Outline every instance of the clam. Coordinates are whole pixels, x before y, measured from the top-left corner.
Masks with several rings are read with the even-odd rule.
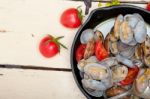
[[[147,34],[145,42],[142,44],[143,51],[144,55],[144,61],[145,65],[150,67],[150,38]]]
[[[84,55],[84,59],[86,59],[93,55],[94,53],[95,42],[93,38],[89,40],[85,49]]]
[[[120,40],[117,45],[118,50],[121,56],[122,55],[124,57],[129,58],[129,59],[134,55],[135,47],[136,46],[132,46],[122,43]]]
[[[131,26],[131,28],[135,28],[135,27],[140,19],[139,18],[137,14],[128,14],[124,16],[124,20],[128,22],[129,26]]]
[[[113,53],[111,54],[116,55],[118,53],[117,42],[114,37],[113,37],[111,33],[109,33],[106,37],[104,41],[104,46],[108,52]]]
[[[106,90],[106,89],[103,83],[99,81],[91,79],[82,79],[82,84],[86,87],[84,88],[95,90],[99,90],[103,91]]]
[[[135,51],[135,47],[130,47],[129,49],[124,51],[120,52],[120,56],[121,55],[124,57],[129,59],[133,57]]]
[[[117,41],[115,42],[110,42],[110,50],[113,55],[114,55],[118,54]]]
[[[118,86],[116,87],[112,87],[107,90],[106,89],[106,94],[108,98],[109,99],[130,99],[128,95],[130,93],[128,92],[127,91],[125,88]]]
[[[110,49],[110,39],[111,35],[112,34],[108,33],[104,41],[104,46],[105,48],[109,53]]]
[[[132,46],[129,45],[121,42],[122,41],[118,41],[117,46],[119,52],[125,51],[131,48]]]
[[[123,21],[123,22],[120,27],[120,39],[123,43],[128,44],[133,40],[134,33],[131,27],[127,21]]]
[[[110,71],[107,69],[108,68],[98,63],[91,63],[87,64],[84,68],[84,72],[89,76],[91,76],[89,77],[95,80],[100,80],[108,78],[110,75]]]
[[[112,34],[112,36],[116,38],[117,41],[119,39],[120,31],[120,25],[122,24],[123,20],[123,15],[119,14],[121,15],[117,16],[114,26],[114,30]]]
[[[137,40],[136,42],[135,38],[133,38],[132,41],[129,42],[128,45],[135,46],[137,44]]]
[[[147,30],[145,23],[145,22],[140,20],[137,24],[135,28],[134,29],[134,35],[135,39],[138,43],[142,43],[146,40]]]
[[[114,82],[119,82],[125,79],[128,73],[128,68],[126,66],[122,65],[121,66],[117,66],[116,68],[116,66],[112,68],[112,77]]]
[[[110,34],[110,40],[111,42],[115,42],[118,41],[119,38],[117,38],[115,32],[114,31],[114,27],[112,27],[112,28],[109,34]]]
[[[79,61],[77,65],[78,69],[82,72],[84,71],[84,67],[88,64],[90,63],[94,63],[98,62],[97,58],[94,56],[92,56],[87,59],[83,59]]]
[[[104,66],[111,67],[117,65],[118,65],[118,61],[117,61],[116,57],[110,57],[106,58],[98,63],[101,64]]]
[[[142,60],[134,59],[132,59],[134,65],[139,67],[143,67],[144,64],[143,64]]]
[[[105,89],[105,87],[101,82],[91,79],[82,79],[82,83],[83,87],[84,88],[86,92],[95,97],[101,97],[103,94],[103,89]]]
[[[138,60],[143,60],[143,52],[142,47],[139,43],[139,45],[137,45],[135,49],[134,58]]]
[[[147,69],[142,70],[144,69],[140,70],[140,72],[137,78],[136,79],[136,80],[133,85],[133,93],[138,96],[142,98],[149,99],[150,97],[150,68],[145,68]]]
[[[89,40],[93,39],[94,37],[94,31],[91,29],[87,29],[83,31],[80,37],[80,42],[83,44],[87,44]]]
[[[97,30],[94,32],[94,39],[95,41],[100,40],[103,42],[104,42],[104,37],[101,31]]]
[[[143,17],[139,14],[137,13],[132,14],[135,16],[140,20],[144,21]]]
[[[134,66],[133,62],[129,59],[122,56],[118,54],[116,57],[116,58],[118,61],[119,62],[131,68],[135,67]]]

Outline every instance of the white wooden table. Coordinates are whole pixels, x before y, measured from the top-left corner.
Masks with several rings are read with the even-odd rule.
[[[76,7],[81,5],[84,12],[85,7],[83,2],[79,1],[55,0],[0,0],[0,99],[85,99],[85,97],[80,91],[75,83],[73,76],[71,72],[70,59],[70,51],[73,39],[78,29],[70,29],[64,28],[61,24],[60,26],[59,18],[62,12],[66,9],[70,7]],[[68,50],[62,49],[60,54],[59,54],[53,58],[47,59],[42,57],[39,52],[38,49],[39,40],[46,34],[51,34],[57,36],[65,36],[65,38],[61,40],[68,48]],[[126,0],[122,2],[133,2],[128,4],[136,5],[141,7],[145,7],[147,1],[139,0]],[[98,2],[93,2],[90,10],[97,8]],[[87,15],[84,20],[89,16]],[[106,1],[102,4],[104,5]]]

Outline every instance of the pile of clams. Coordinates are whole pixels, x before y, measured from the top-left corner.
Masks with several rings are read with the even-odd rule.
[[[139,14],[135,13],[133,14],[121,15],[121,14],[116,17],[115,20],[114,25],[111,30],[107,35],[104,39],[104,37],[102,32],[97,30],[95,31],[92,29],[87,29],[83,31],[80,37],[80,41],[81,43],[78,47],[76,51],[76,54],[77,66],[80,71],[80,75],[82,79],[82,85],[85,91],[89,94],[95,97],[100,97],[102,96],[107,99],[139,99],[141,98],[150,99],[150,38],[147,33],[147,28],[143,18]]]

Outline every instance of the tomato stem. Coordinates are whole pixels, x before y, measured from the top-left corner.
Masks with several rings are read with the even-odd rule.
[[[54,39],[57,40],[57,41],[65,37],[63,36],[61,36]]]
[[[83,17],[81,6],[78,6],[77,8],[78,12],[78,16],[82,22],[84,15]]]

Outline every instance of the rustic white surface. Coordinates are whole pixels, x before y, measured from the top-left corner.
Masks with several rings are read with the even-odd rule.
[[[36,70],[38,71],[32,70],[27,70],[9,69],[2,69],[1,68],[0,73],[4,75],[0,75],[0,99],[85,99],[85,97],[80,91],[76,85],[71,72],[66,72],[48,71],[42,71]]]
[[[77,29],[69,29],[65,28],[61,25],[59,21],[61,13],[66,9],[72,7],[76,7],[81,5],[84,12],[84,6],[83,2],[64,1],[58,0],[5,0],[0,0],[0,30],[5,30],[8,32],[4,33],[0,33],[0,64],[9,64],[26,65],[43,66],[47,67],[66,68],[70,68],[70,51],[73,40],[74,37],[77,31]],[[65,38],[61,40],[68,48],[68,50],[62,49],[60,54],[57,55],[57,56],[50,59],[45,59],[47,58],[42,57],[38,50],[38,46],[40,39],[46,35],[47,34],[51,34],[57,36],[65,36]],[[98,3],[94,2],[90,11],[93,9],[97,8]],[[145,6],[143,5],[138,5],[143,7]],[[86,19],[87,15],[85,18]]]
[[[0,31],[3,30],[9,31],[5,33],[0,33],[0,64],[5,64],[30,65],[60,68],[70,68],[70,51],[71,45],[77,29],[68,29],[61,26],[59,22],[59,18],[63,10],[72,7],[76,7],[82,4],[82,8],[84,11],[84,6],[83,2],[78,2],[55,0],[0,0]],[[46,71],[36,70],[32,70],[10,69],[0,69],[0,99],[85,99],[84,95],[80,92],[74,80],[71,72]],[[39,54],[38,49],[39,40],[46,34],[50,34],[58,36],[64,35],[66,37],[61,41],[70,49],[65,51],[63,48],[61,53],[55,57],[48,59],[44,58]],[[98,3],[94,2],[92,7],[90,10],[97,8]],[[137,6],[145,7],[145,5],[139,4]],[[86,15],[85,19],[88,17]],[[34,35],[34,37],[31,36]]]

